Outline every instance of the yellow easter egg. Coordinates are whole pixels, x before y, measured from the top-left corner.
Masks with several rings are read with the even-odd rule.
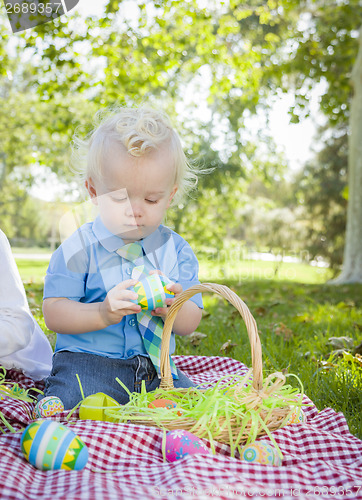
[[[297,424],[301,424],[306,423],[307,419],[306,415],[300,407],[296,408],[293,408],[290,414],[289,414],[285,423],[285,425]]]
[[[114,419],[105,414],[104,410],[111,408],[119,408],[120,404],[115,400],[109,396],[103,393],[99,392],[100,393],[93,394],[85,398],[82,402],[79,409],[79,415],[80,419],[84,419],[104,421],[114,422]]]

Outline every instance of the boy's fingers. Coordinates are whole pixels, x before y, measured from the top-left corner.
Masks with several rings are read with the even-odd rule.
[[[138,295],[135,291],[127,289],[133,287],[138,281],[133,279],[129,279],[122,282],[115,286],[111,291],[112,296],[117,300],[122,299],[136,300],[138,299]]]
[[[126,316],[127,315],[136,314],[140,312],[141,312],[141,308],[140,306],[136,306],[138,307],[134,309],[125,309],[124,311]]]
[[[150,273],[148,274],[157,274],[161,275],[164,273],[160,270],[152,270],[148,272]]]
[[[137,280],[133,279],[129,279],[122,282],[121,282],[114,287],[120,290],[126,289],[130,287],[132,287],[139,281]]]
[[[172,283],[166,286],[167,290],[171,291],[175,293],[181,293],[183,290],[182,285],[181,285],[177,283]]]
[[[168,308],[166,307],[164,308],[157,308],[152,311],[151,310],[151,314],[158,315],[167,315],[168,311]]]
[[[119,293],[119,298],[127,300],[128,299],[132,300],[136,300],[138,299],[138,295],[136,292],[129,290],[123,290],[125,291],[121,291],[120,295]]]
[[[116,306],[117,306],[117,310],[123,310],[121,311],[127,314],[132,314],[137,313],[141,311],[141,306],[140,306],[137,304],[132,304],[132,303],[121,300],[119,301],[117,301]],[[126,312],[129,311],[131,312]]]
[[[138,294],[135,292],[131,290],[125,289],[114,289],[110,296],[110,298],[116,301],[121,300],[127,300],[131,301],[139,299],[138,298]]]

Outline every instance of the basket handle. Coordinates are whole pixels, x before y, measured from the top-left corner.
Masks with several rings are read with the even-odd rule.
[[[233,305],[239,312],[245,323],[248,334],[251,350],[253,377],[253,388],[257,391],[261,390],[263,381],[262,368],[262,350],[256,322],[245,303],[231,290],[226,286],[213,283],[202,283],[191,287],[181,293],[170,307],[165,320],[162,337],[160,366],[161,372],[161,379],[160,388],[168,390],[174,388],[170,365],[169,350],[171,333],[173,324],[178,311],[185,302],[194,295],[201,292],[212,292],[220,295]]]

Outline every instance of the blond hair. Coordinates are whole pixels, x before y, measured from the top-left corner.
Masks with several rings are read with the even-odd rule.
[[[79,174],[83,182],[88,178],[99,179],[102,174],[102,162],[111,145],[117,144],[123,146],[130,155],[137,157],[144,156],[163,147],[168,147],[174,155],[175,180],[178,190],[172,202],[177,203],[192,189],[196,186],[198,180],[196,168],[192,166],[185,156],[179,136],[172,126],[168,117],[165,113],[144,106],[136,108],[124,107],[97,112],[95,117],[93,130],[83,139],[74,134],[72,145],[73,153],[72,158],[73,170]]]

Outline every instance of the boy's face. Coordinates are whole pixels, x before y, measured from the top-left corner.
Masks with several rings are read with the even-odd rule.
[[[170,203],[177,190],[175,183],[175,175],[174,158],[170,151],[166,148],[147,154],[142,157],[132,157],[121,146],[113,145],[105,156],[103,163],[102,174],[99,179],[88,179],[85,184],[88,191],[94,203],[98,205],[101,219],[109,231],[119,236],[127,243],[139,240],[149,235],[159,226]]]

